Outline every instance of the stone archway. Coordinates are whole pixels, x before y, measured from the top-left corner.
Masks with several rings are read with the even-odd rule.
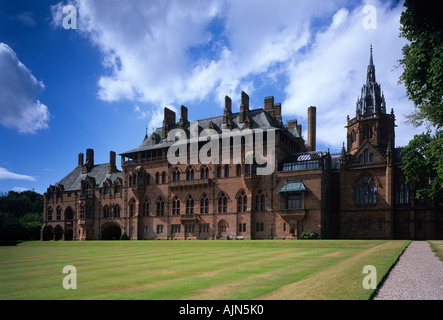
[[[51,225],[47,225],[42,228],[42,235],[41,240],[47,241],[48,240],[52,240],[54,235],[54,229]]]
[[[219,239],[226,239],[228,234],[228,230],[229,226],[226,220],[220,220],[217,225],[217,235]]]
[[[73,229],[69,229],[67,230],[66,230],[64,238],[65,241],[68,241],[73,240]]]
[[[122,229],[119,225],[115,223],[111,223],[111,224],[104,225],[102,228],[101,237],[102,240],[119,240],[122,233]]]
[[[63,238],[63,229],[60,225],[56,225],[56,227],[54,229],[54,239],[55,241],[59,240]]]

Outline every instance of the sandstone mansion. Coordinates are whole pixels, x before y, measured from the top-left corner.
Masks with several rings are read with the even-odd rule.
[[[367,74],[353,117],[347,117],[347,132],[341,153],[337,154],[316,150],[316,107],[308,107],[307,140],[303,139],[301,126],[295,119],[282,123],[281,103],[275,103],[273,96],[264,98],[263,106],[254,109],[250,107],[248,94],[242,92],[238,113],[233,110],[230,97],[226,96],[223,114],[218,117],[189,121],[187,107],[181,106],[178,122],[174,112],[165,107],[163,125],[145,137],[137,148],[121,153],[121,172],[116,165],[116,153],[110,150],[109,163],[99,164],[94,163],[94,150],[88,149],[78,155],[78,164],[61,180],[48,188],[44,195],[44,222],[41,232],[41,239],[70,240],[119,239],[123,232],[131,239],[298,239],[304,231],[317,233],[320,238],[363,239],[428,239],[443,238],[443,211],[429,198],[416,199],[414,192],[406,183],[402,168],[401,148],[395,146],[395,117],[393,109],[388,111],[385,99],[376,80],[371,47]],[[201,134],[194,145],[186,142],[196,133],[210,132],[221,135],[225,132],[252,132],[252,140],[256,140],[259,129],[263,140],[264,154],[272,154],[265,164],[246,148],[247,142],[242,136],[239,144],[231,143],[222,151],[232,157],[219,162],[189,161],[171,163],[168,151],[178,141],[170,138],[172,129],[180,132],[187,160],[207,146],[209,137]],[[274,168],[270,174],[258,174],[265,165]],[[222,148],[209,150],[212,157],[217,151],[221,157]],[[242,156],[233,159],[236,147]]]

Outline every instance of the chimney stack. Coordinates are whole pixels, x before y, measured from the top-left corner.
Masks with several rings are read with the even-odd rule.
[[[274,117],[274,108],[273,110],[274,104],[274,98],[273,96],[269,96],[264,98],[264,109],[273,119]]]
[[[83,153],[79,153],[78,156],[78,167],[82,167],[83,165],[84,159],[84,155]]]
[[[116,153],[114,151],[110,151],[110,157],[108,169],[108,173],[110,174],[112,173],[117,172],[116,163]]]
[[[273,107],[275,120],[277,120],[281,122],[282,122],[281,107],[281,103],[275,103]]]
[[[187,107],[186,107],[182,105],[181,108],[181,116],[179,122],[181,126],[182,126],[188,122],[188,111]]]
[[[91,171],[94,166],[94,150],[92,149],[87,149],[86,152],[86,161],[82,169],[82,173],[87,173]]]
[[[241,123],[245,122],[247,112],[249,111],[249,97],[243,90],[241,93],[241,101],[239,117],[239,122]]]
[[[308,108],[308,112],[307,131],[307,150],[310,151],[315,151],[316,149],[316,106],[312,106]]]
[[[164,110],[164,117],[162,129],[162,137],[163,139],[166,138],[169,131],[175,124],[176,119],[176,115],[175,112],[165,107]]]
[[[230,97],[229,96],[225,96],[225,105],[223,117],[223,124],[225,124],[228,122],[228,118],[231,116],[232,112],[232,101]]]

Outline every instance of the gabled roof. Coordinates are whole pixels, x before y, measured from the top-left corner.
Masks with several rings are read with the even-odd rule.
[[[95,182],[95,188],[99,188],[103,187],[104,182],[109,179],[113,184],[117,179],[122,178],[122,172],[118,171],[114,173],[109,174],[108,171],[109,164],[100,164],[94,166],[90,172],[86,173],[82,173],[82,167],[77,167],[66,176],[54,185],[57,187],[62,185],[65,191],[72,191],[81,189],[81,182],[88,177],[94,178]]]
[[[285,131],[289,135],[295,138],[300,137],[297,130],[288,130],[281,122],[274,119],[263,109],[255,109],[247,111],[247,116],[250,122],[250,130],[259,129],[265,130],[270,129],[276,129]],[[128,155],[137,152],[169,147],[173,145],[176,141],[168,141],[164,138],[162,138],[162,127],[156,129],[148,139],[144,139],[143,143],[139,147],[122,153],[119,155]],[[200,132],[206,129],[212,129],[221,134],[223,129],[229,130],[227,125],[223,123],[223,116],[215,117],[188,122],[181,128],[179,123],[176,124],[168,130],[178,129],[182,129],[186,132],[187,138],[191,137],[189,132],[191,123],[197,122],[199,131]],[[228,119],[231,125],[231,130],[242,130],[246,128],[245,123],[239,123],[239,113],[233,113]],[[152,138],[153,134],[155,138],[155,143],[152,142]]]

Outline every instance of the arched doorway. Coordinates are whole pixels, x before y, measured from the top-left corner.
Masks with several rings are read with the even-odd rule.
[[[73,231],[72,229],[68,229],[67,231],[66,229],[64,240],[68,241],[73,240]]]
[[[119,240],[122,232],[121,229],[121,228],[118,224],[112,223],[114,224],[110,224],[103,226],[102,231],[101,239],[104,240]]]
[[[54,240],[59,240],[63,238],[63,228],[59,225],[57,225],[54,229]]]
[[[227,231],[229,227],[227,221],[225,220],[220,220],[217,226],[217,228],[218,234],[217,232],[218,237],[223,239],[227,238],[228,232]]]
[[[54,235],[54,230],[52,226],[50,225],[46,225],[48,226],[43,227],[42,234],[42,240],[46,241],[48,240],[52,240]]]

